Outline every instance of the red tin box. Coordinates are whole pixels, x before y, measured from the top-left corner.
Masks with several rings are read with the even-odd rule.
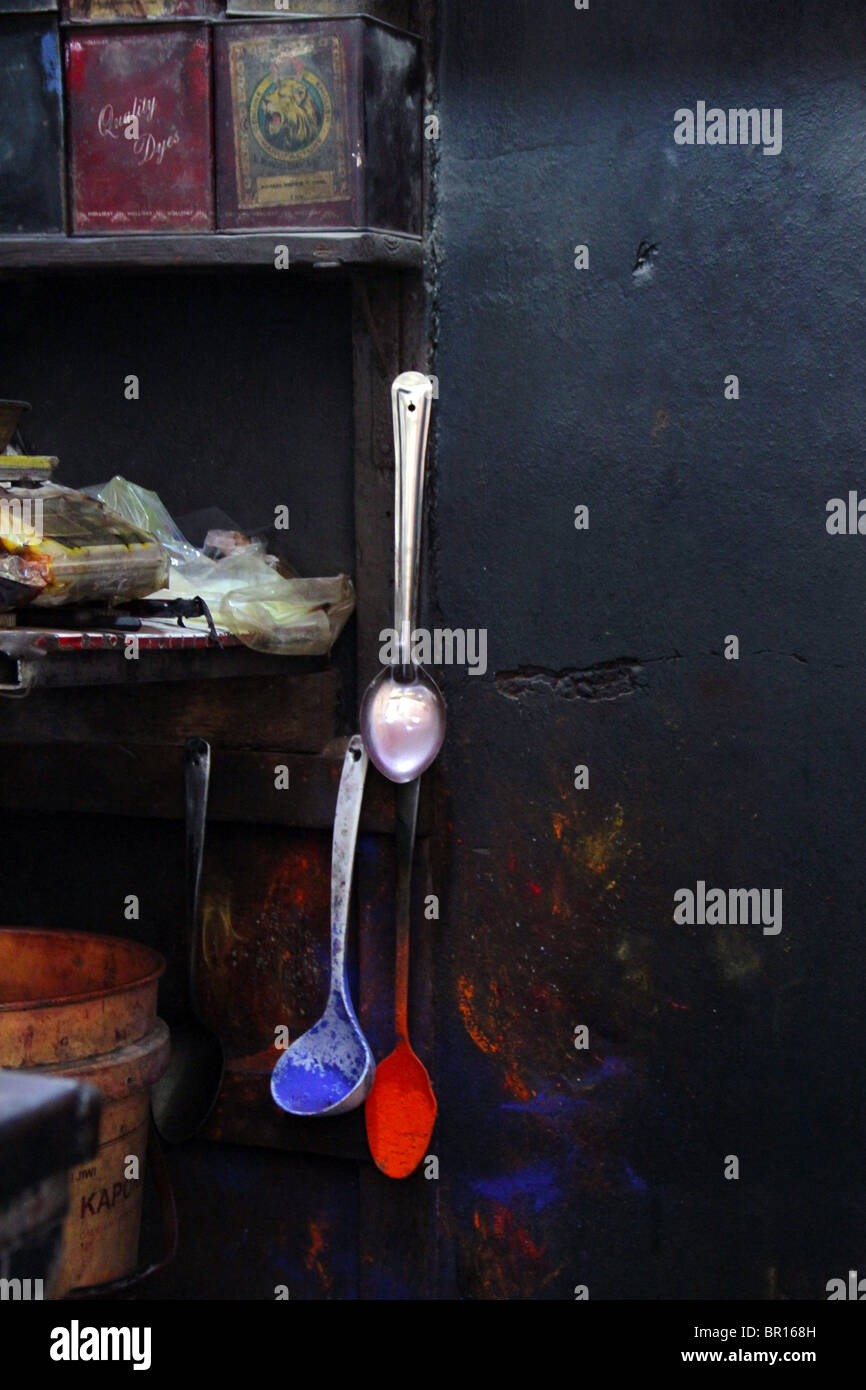
[[[72,229],[77,234],[141,232],[199,232],[214,229],[213,200],[209,30],[207,26],[158,24],[148,28],[122,27],[68,31],[65,46]]]
[[[217,187],[218,225],[222,228],[368,228],[417,233],[421,224],[421,126],[422,74],[418,40],[367,18],[279,23],[224,23],[215,28]]]

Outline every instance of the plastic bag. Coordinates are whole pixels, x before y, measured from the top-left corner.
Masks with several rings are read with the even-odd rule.
[[[261,542],[239,547],[223,559],[212,559],[187,541],[156,494],[116,475],[109,483],[86,490],[157,538],[171,556],[169,588],[155,593],[151,597],[200,597],[207,603],[216,624],[251,648],[273,654],[296,655],[327,655],[354,608],[354,588],[345,574],[329,578],[285,578],[276,571]],[[187,625],[206,629],[205,619],[189,619]]]
[[[157,494],[116,475],[107,483],[82,489],[86,494],[95,497],[121,516],[158,539],[169,554],[173,566],[193,562],[201,553],[185,539]]]

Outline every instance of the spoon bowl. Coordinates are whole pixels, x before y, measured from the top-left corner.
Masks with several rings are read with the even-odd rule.
[[[336,1115],[357,1107],[364,1101],[372,1086],[375,1073],[374,1059],[354,1015],[337,995],[332,995],[320,1020],[291,1045],[278,1060],[271,1079],[272,1096],[283,1110],[299,1116]]]
[[[365,1119],[370,1149],[377,1167],[389,1177],[397,1179],[408,1177],[426,1156],[437,1114],[437,1103],[427,1070],[412,1049],[408,1039],[402,1039],[392,1053],[378,1065],[374,1085],[366,1102]]]
[[[218,1039],[195,1019],[187,1019],[172,1027],[170,1063],[159,1085],[152,1093],[152,1105],[155,1123],[162,1138],[171,1144],[180,1143],[196,1135],[208,1119],[221,1089],[224,1072],[224,1054]]]
[[[438,686],[421,667],[411,667],[409,679],[401,678],[402,667],[382,669],[367,688],[362,701],[360,719],[361,732],[371,760],[380,772],[392,782],[400,784],[412,781],[429,768],[438,755],[444,741],[446,725],[446,706]]]

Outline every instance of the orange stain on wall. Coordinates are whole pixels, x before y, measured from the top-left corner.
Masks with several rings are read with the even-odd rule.
[[[546,1247],[533,1238],[508,1207],[495,1202],[489,1214],[477,1209],[473,1212],[473,1224],[479,1238],[473,1253],[477,1264],[478,1278],[486,1294],[495,1298],[524,1297],[527,1284],[527,1261],[536,1264],[545,1258]],[[558,1276],[559,1268],[543,1273],[537,1271],[531,1282],[534,1287],[541,1288]]]
[[[591,833],[582,833],[577,823],[579,814],[575,812],[570,815],[555,811],[551,816],[553,834],[572,862],[597,877],[608,873],[612,862],[631,855],[634,846],[625,846],[623,840],[625,820],[623,807],[617,803],[603,825]],[[558,894],[554,892],[553,915],[561,915],[564,905]],[[616,886],[616,877],[609,877],[604,886],[608,892]]]
[[[535,1094],[523,1081],[520,1077],[515,1067],[506,1073],[503,1080],[503,1089],[509,1094],[515,1097],[516,1099],[525,1101]]]
[[[316,1272],[321,1280],[324,1288],[329,1289],[333,1281],[324,1264],[322,1257],[327,1247],[327,1241],[326,1237],[327,1223],[320,1223],[311,1218],[308,1224],[308,1232],[309,1246],[305,1256],[305,1264],[307,1269]]]
[[[464,976],[460,976],[457,982],[458,1003],[462,1020],[471,1039],[480,1050],[489,1055],[499,1051],[501,1036],[496,1039],[492,1038],[482,1025],[477,1007],[474,1002],[475,996],[475,985]]]
[[[609,861],[618,849],[618,844],[624,824],[624,814],[621,805],[616,805],[610,822],[606,827],[592,835],[586,836],[583,841],[586,867],[595,874],[602,874],[607,870]]]

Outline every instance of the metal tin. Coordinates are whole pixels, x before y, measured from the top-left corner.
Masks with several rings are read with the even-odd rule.
[[[63,20],[72,23],[108,24],[118,22],[124,23],[157,20],[214,16],[221,11],[217,0],[63,0],[62,5]],[[9,0],[0,0],[1,5]]]
[[[98,1089],[102,1102],[97,1150],[87,1167],[76,1166],[69,1171],[69,1212],[66,1220],[63,1258],[55,1291],[58,1296],[82,1286],[93,1286],[134,1274],[137,1263],[143,1188],[142,1180],[146,1150],[151,1088],[167,1068],[171,1044],[167,1025],[156,1017],[149,1032],[139,1040],[65,1066],[45,1068],[50,1074],[83,1082]],[[128,1179],[126,1155],[139,1156],[139,1177]]]
[[[410,0],[228,0],[226,8],[228,14],[237,16],[268,15],[272,17],[313,18],[351,16],[363,13],[403,28],[409,23]]]
[[[418,234],[421,227],[421,128],[422,72],[418,40],[364,17],[341,20],[296,21],[290,24],[226,23],[215,31],[217,190],[218,224],[221,228],[364,227]]]
[[[62,91],[58,29],[55,19],[20,19],[9,17],[0,22],[0,221],[0,234],[63,232],[65,225]]]
[[[65,52],[68,99],[72,225],[74,233],[163,232],[200,232],[214,229],[209,25],[159,25],[148,28],[132,26],[67,30]]]
[[[136,1265],[142,1194],[141,1172],[146,1144],[150,1087],[166,1067],[169,1051],[168,1029],[156,1016],[157,986],[166,964],[157,953],[139,943],[81,932],[4,928],[0,930],[0,1066],[38,1068],[41,1075],[78,1080],[96,1088],[102,1099],[97,1149],[92,1164],[69,1172],[70,1211],[66,1222],[65,1251],[56,1291],[58,1296],[71,1287],[99,1283],[131,1273]],[[139,1156],[139,1178],[129,1180],[124,1163],[129,1153]]]
[[[4,927],[0,929],[0,1066],[15,1068],[74,1063],[140,1040],[149,1032],[155,1019],[158,982],[166,965],[157,953],[135,942],[88,933],[31,928]]]
[[[42,12],[56,12],[58,8],[58,0],[0,0],[0,14],[30,14]]]

